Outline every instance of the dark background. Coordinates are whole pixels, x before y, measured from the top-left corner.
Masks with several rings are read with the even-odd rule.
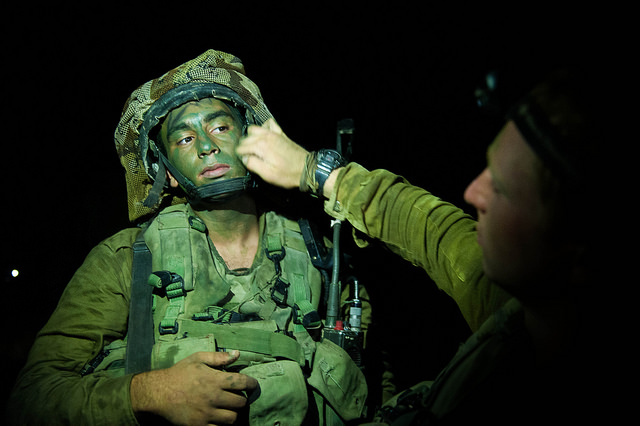
[[[2,391],[4,398],[25,358],[35,335],[52,312],[68,280],[94,245],[128,225],[124,174],[114,150],[113,133],[126,98],[138,86],[211,48],[235,54],[243,60],[248,75],[261,89],[265,102],[287,134],[308,149],[334,146],[337,120],[349,117],[356,121],[353,160],[369,168],[387,168],[472,213],[461,198],[466,186],[484,166],[484,152],[502,122],[483,115],[475,105],[474,90],[488,70],[500,68],[513,73],[565,63],[603,64],[625,38],[603,10],[567,9],[514,10],[485,4],[473,10],[461,6],[448,8],[384,3],[366,8],[301,5],[250,10],[207,2],[190,2],[152,10],[126,8],[115,10],[93,4],[87,12],[69,6],[21,7],[4,14],[2,34],[2,188],[2,266],[4,339],[2,365],[9,373]],[[389,351],[401,387],[433,377],[469,333],[454,304],[429,282],[427,275],[376,246],[354,253],[354,263],[362,267],[362,282],[368,286],[378,313],[379,343]],[[13,269],[20,270],[17,279],[10,276]]]

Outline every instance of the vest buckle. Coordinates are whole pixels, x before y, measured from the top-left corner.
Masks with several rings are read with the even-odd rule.
[[[275,301],[277,305],[282,306],[286,305],[286,301],[290,284],[282,279],[277,275],[276,280],[271,290],[271,298]]]
[[[275,269],[276,275],[281,275],[281,268],[280,263],[284,258],[286,254],[285,248],[281,245],[280,248],[275,250],[269,250],[269,247],[265,248],[266,257],[270,260],[274,262]]]

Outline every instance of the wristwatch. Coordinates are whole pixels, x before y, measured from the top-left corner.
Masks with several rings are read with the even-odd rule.
[[[315,180],[318,185],[317,196],[322,196],[325,183],[331,172],[337,168],[344,166],[346,162],[342,156],[337,151],[329,149],[319,149],[316,154],[316,161]]]

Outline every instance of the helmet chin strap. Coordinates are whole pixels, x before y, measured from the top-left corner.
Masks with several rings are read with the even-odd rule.
[[[225,202],[235,198],[241,195],[247,190],[253,187],[254,181],[248,173],[246,176],[233,178],[196,187],[194,192],[188,194],[188,199],[191,204],[195,206],[202,205]]]
[[[166,168],[177,181],[186,194],[189,202],[195,206],[220,203],[228,201],[239,196],[245,191],[256,186],[252,177],[248,172],[246,176],[222,180],[200,186],[196,186],[173,166],[161,152],[160,154],[161,161]]]

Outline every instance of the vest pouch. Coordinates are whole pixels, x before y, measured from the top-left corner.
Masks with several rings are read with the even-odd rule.
[[[152,356],[152,369],[162,369],[171,367],[183,359],[197,352],[205,351],[208,352],[216,352],[216,344],[213,333],[198,337],[190,337],[180,338],[173,340],[159,340],[154,346]]]
[[[303,423],[308,407],[307,388],[300,366],[297,362],[284,360],[249,366],[239,372],[257,379],[260,387],[259,397],[249,405],[249,416],[250,424],[255,425],[278,424],[283,425],[287,424],[298,425]]]
[[[327,339],[323,339],[317,345],[311,374],[307,382],[326,399],[339,416],[346,421],[360,418],[364,411],[368,391],[365,377],[360,369],[342,348]]]

